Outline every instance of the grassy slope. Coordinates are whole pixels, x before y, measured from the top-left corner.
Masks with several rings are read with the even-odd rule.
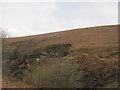
[[[36,41],[37,41],[35,45],[34,44],[34,48],[39,47],[47,46],[47,45],[59,43],[71,43],[73,48],[85,48],[98,47],[96,48],[101,47],[113,47],[117,46],[118,42],[118,26],[116,25],[112,25],[114,26],[105,26],[93,27],[89,28],[77,29],[66,31],[51,33],[39,35],[29,36],[25,37],[13,38],[7,40],[6,43],[9,44],[19,42],[23,42],[28,40],[32,40],[35,41],[31,43],[34,43]]]

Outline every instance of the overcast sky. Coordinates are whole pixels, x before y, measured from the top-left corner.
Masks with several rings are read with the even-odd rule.
[[[7,28],[11,35],[16,37],[21,36],[31,35],[47,33],[52,32],[67,30],[71,29],[88,27],[106,25],[113,25],[118,24],[118,3],[116,2],[3,2],[1,8],[2,6],[2,27]]]

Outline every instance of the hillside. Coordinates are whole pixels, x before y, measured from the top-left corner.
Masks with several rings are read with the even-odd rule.
[[[47,45],[59,43],[69,43],[73,44],[73,48],[88,47],[96,47],[105,46],[103,47],[108,46],[116,46],[116,45],[118,42],[118,26],[116,25],[112,25],[110,26],[103,26],[87,28],[79,29],[70,30],[66,31],[51,33],[39,35],[30,36],[17,38],[13,38],[6,40],[7,44],[15,43],[16,42],[20,43],[24,42],[23,43],[28,40],[37,41],[37,47],[47,46]]]
[[[33,51],[35,49],[44,47],[54,44],[64,44],[69,43],[67,44],[72,44],[71,48],[73,49],[86,48],[98,48],[103,47],[101,48],[106,47],[104,48],[109,47],[117,47],[118,43],[118,26],[116,25],[113,25],[109,26],[103,26],[87,28],[79,29],[70,30],[66,31],[51,33],[39,35],[29,36],[24,37],[14,38],[7,39],[4,45],[5,49],[3,50],[8,52],[8,48],[10,50],[15,50],[13,49],[18,48],[22,51],[26,50],[28,47],[30,51]]]
[[[3,52],[3,59],[4,57],[3,64],[3,74],[9,75],[16,78],[21,80],[28,84],[32,85],[36,87],[43,88],[66,88],[70,87],[85,88],[99,88],[104,87],[108,88],[110,87],[115,88],[119,86],[117,86],[118,78],[118,57],[119,53],[118,48],[118,26],[116,25],[112,25],[108,26],[102,26],[86,28],[70,30],[52,33],[37,35],[22,37],[13,38],[9,38],[4,41]]]

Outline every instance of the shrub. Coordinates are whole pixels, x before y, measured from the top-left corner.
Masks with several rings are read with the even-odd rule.
[[[65,61],[59,60],[61,61],[56,61],[55,63],[48,67],[44,65],[41,65],[36,68],[34,72],[30,73],[27,73],[25,76],[25,81],[30,82],[28,83],[32,83],[38,87],[41,88],[47,87],[48,88],[67,88],[78,87],[82,87],[83,86],[79,84],[78,86],[77,86],[76,81],[77,77],[81,74],[77,73],[77,70],[78,66],[67,61]]]

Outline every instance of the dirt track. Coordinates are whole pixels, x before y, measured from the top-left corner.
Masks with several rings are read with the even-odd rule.
[[[3,76],[2,80],[3,78],[2,82],[3,80],[2,84],[2,88],[17,88],[16,84],[13,82],[14,80],[6,76]]]
[[[21,81],[15,79],[11,77],[4,75],[2,77],[2,88],[36,88],[32,85],[28,85],[25,83]]]

